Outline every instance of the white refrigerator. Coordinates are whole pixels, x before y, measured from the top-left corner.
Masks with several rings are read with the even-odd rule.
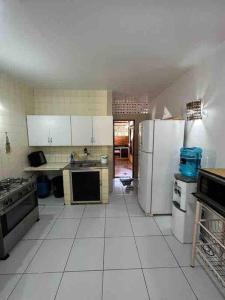
[[[140,205],[146,214],[154,215],[155,214],[172,214],[172,209],[173,185],[174,174],[178,172],[179,167],[180,149],[183,145],[184,139],[184,132],[185,120],[147,120],[140,123],[139,128],[139,159],[138,182],[138,200]]]

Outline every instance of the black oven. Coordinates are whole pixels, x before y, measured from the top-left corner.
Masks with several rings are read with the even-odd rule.
[[[9,207],[0,217],[1,226],[2,230],[2,236],[4,237],[12,231],[28,214],[38,206],[36,191],[31,191],[30,193],[26,195],[12,206]]]
[[[20,193],[15,193],[14,197],[21,197],[16,201],[11,205],[1,210],[0,215],[0,259],[5,259],[9,257],[9,252],[14,246],[25,234],[32,226],[35,222],[39,220],[38,201],[37,199],[36,188],[28,191],[24,189],[24,195],[22,190]],[[12,201],[13,201],[13,196],[11,197]]]
[[[198,180],[197,191],[196,195],[199,200],[204,202],[211,207],[216,211],[224,216],[225,216],[225,178],[209,171],[204,169],[203,169],[199,171]]]

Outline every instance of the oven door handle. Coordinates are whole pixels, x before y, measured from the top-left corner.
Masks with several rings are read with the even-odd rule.
[[[9,211],[17,206],[21,203],[27,198],[31,195],[35,193],[36,190],[33,190],[24,196],[19,200],[5,209],[2,210],[0,214],[0,215],[4,215],[5,214]]]

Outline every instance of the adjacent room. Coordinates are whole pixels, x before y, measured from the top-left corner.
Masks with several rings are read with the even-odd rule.
[[[225,143],[224,134],[225,92],[225,0],[147,0],[93,1],[81,0],[0,0],[0,300],[225,300]]]
[[[115,119],[113,124],[114,136],[114,170],[115,178],[122,178],[126,177],[131,178],[133,177],[133,158],[134,136],[134,121],[115,121]]]

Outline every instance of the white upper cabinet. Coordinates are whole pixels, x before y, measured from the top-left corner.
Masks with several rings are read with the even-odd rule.
[[[70,116],[62,116],[32,115],[27,116],[27,120],[28,138],[29,146],[71,146],[71,133]]]
[[[71,146],[71,127],[70,116],[51,116],[50,119],[50,130],[51,146]]]
[[[35,115],[37,116],[29,115],[31,116],[27,116],[27,124],[28,136],[28,140],[29,146],[49,146],[50,144],[50,130],[49,125],[48,116],[41,116]]]
[[[93,119],[93,145],[113,145],[113,117],[111,116],[94,116]]]
[[[71,116],[72,137],[72,144],[73,146],[77,146],[92,145],[93,143],[93,120],[91,116]]]
[[[113,116],[64,116],[41,115],[27,115],[27,122],[28,136],[29,146],[90,146],[113,145]]]
[[[113,145],[113,120],[112,116],[71,116],[72,134],[72,145],[76,146],[101,145]]]

